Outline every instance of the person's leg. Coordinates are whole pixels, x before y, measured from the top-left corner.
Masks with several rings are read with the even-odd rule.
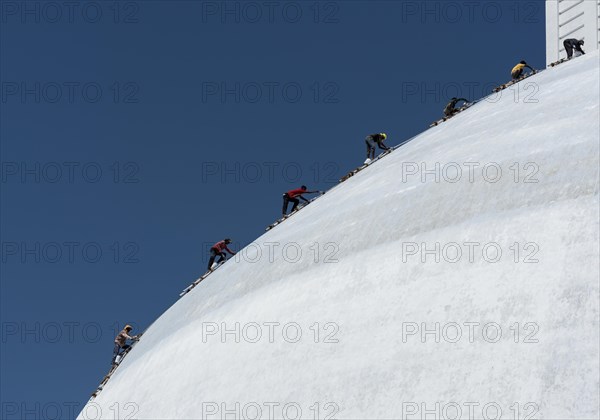
[[[127,345],[127,344],[121,348],[120,357],[119,363],[121,363],[126,354],[131,350],[131,345]]]
[[[293,204],[291,211],[291,212],[295,211],[299,203],[299,199],[295,198],[293,198],[290,200]]]
[[[121,347],[117,344],[115,347],[113,359],[112,365],[113,364],[117,363],[116,362],[117,357],[121,356],[121,359],[126,355],[131,348],[131,346],[129,345],[125,345]],[[121,360],[118,362],[120,363]]]
[[[454,108],[449,108],[445,109],[444,113],[446,117],[450,117],[456,113],[457,111],[458,113],[458,109]]]
[[[373,159],[374,158],[376,146],[374,141],[370,138],[368,137],[366,138],[367,152],[367,158]]]
[[[573,53],[573,48],[569,42],[565,41],[564,41],[563,45],[567,53],[567,59],[569,59],[572,57]]]
[[[512,74],[512,79],[515,80],[521,77],[523,70],[521,69],[517,70],[515,70]]]
[[[225,261],[226,259],[226,254],[222,252],[218,254],[219,259],[215,262],[217,262],[217,264],[219,264]]]
[[[112,359],[111,364],[115,364],[117,356],[118,356],[120,350],[120,346],[117,344],[115,344],[113,351],[113,355]]]
[[[208,264],[208,270],[211,270],[211,268],[215,260],[217,254],[214,249],[211,248],[210,252],[210,256]]]
[[[284,194],[283,198],[283,202],[282,215],[284,216],[286,215],[289,202],[289,196],[286,194]]]

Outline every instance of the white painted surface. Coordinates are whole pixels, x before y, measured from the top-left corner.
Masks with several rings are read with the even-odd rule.
[[[543,72],[519,84],[519,100],[515,102],[515,90],[506,90],[497,101],[486,100],[422,135],[334,189],[256,241],[264,250],[266,241],[281,243],[272,263],[264,253],[255,263],[230,261],[164,313],[145,334],[98,397],[85,408],[79,418],[114,418],[117,409],[119,418],[167,419],[254,418],[253,408],[261,407],[262,418],[282,418],[283,405],[288,404],[288,417],[295,418],[293,407],[302,408],[302,418],[314,418],[317,401],[321,418],[336,411],[339,419],[426,418],[423,409],[433,410],[429,417],[455,417],[455,404],[462,408],[461,418],[469,418],[469,402],[475,418],[482,418],[484,405],[493,419],[496,406],[502,408],[502,418],[513,418],[518,403],[520,419],[535,411],[533,418],[598,419],[599,389],[599,72],[597,52]],[[499,262],[491,263],[482,258],[480,246],[472,263],[465,254],[456,264],[442,260],[403,253],[412,242],[435,248],[435,244],[474,242],[499,244],[504,254]],[[434,181],[432,174],[423,183],[418,175],[406,175],[413,163],[452,169],[454,163],[479,162],[472,183],[465,169],[460,182]],[[246,338],[202,336],[216,324],[233,328],[236,322],[245,327]],[[503,330],[501,339],[492,344],[493,328],[484,336],[481,327],[475,327],[473,343],[468,338],[468,323],[495,323]],[[537,243],[536,263],[524,263],[523,249],[516,264],[510,246]],[[409,328],[422,323],[431,328],[438,322],[445,337],[407,335]],[[283,244],[298,243],[304,255],[297,263],[286,262],[280,253]],[[480,168],[493,162],[500,165],[504,172],[498,183],[484,181]],[[296,322],[304,333],[298,343],[284,340],[281,326]],[[326,243],[338,244],[337,263],[323,263]],[[339,326],[334,343],[324,343],[327,321]],[[264,335],[256,344],[248,341],[255,336],[250,323],[258,323]],[[278,322],[271,344],[265,322]],[[455,343],[452,323],[461,326],[463,337]],[[516,183],[510,167],[515,161],[522,167]],[[524,180],[536,171],[522,168],[530,162],[540,168],[526,184]],[[309,247],[316,244],[321,248],[318,263]],[[321,333],[316,344],[312,325],[319,322]],[[516,341],[513,327],[518,321],[520,334]],[[254,251],[241,252],[249,260]]]

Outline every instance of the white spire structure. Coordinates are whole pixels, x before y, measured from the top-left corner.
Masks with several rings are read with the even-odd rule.
[[[326,418],[349,419],[502,418],[599,419],[600,350],[599,301],[599,187],[600,79],[598,50],[590,53],[539,73],[481,101],[451,119],[427,131],[344,182],[256,240],[174,304],[151,325],[102,390],[80,413],[79,419],[237,419]]]
[[[546,65],[566,57],[566,53],[563,45],[564,40],[572,38],[585,40],[584,52],[598,50],[600,43],[600,0],[546,0]]]

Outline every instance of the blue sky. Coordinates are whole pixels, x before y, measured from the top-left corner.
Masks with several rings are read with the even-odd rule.
[[[510,78],[510,69],[523,58],[539,69],[545,64],[544,2],[352,1],[328,2],[97,1],[68,6],[62,2],[0,1],[0,114],[2,267],[1,272],[1,378],[2,418],[68,418],[80,409],[109,367],[114,335],[125,322],[142,330],[177,300],[179,292],[205,270],[207,246],[229,235],[237,249],[257,238],[280,213],[282,193],[303,184],[315,189],[327,189],[364,160],[364,136],[384,130],[392,146],[426,129],[438,117],[451,95],[477,99]]]

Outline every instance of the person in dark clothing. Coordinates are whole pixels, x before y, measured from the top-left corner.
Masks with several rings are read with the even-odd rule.
[[[467,104],[468,100],[464,98],[459,98],[453,97],[449,103],[446,106],[444,110],[444,115],[447,117],[451,116],[457,112],[459,111],[456,107],[456,106],[458,102],[463,101]]]
[[[292,212],[296,209],[299,203],[299,199],[304,200],[307,204],[309,201],[301,195],[303,194],[309,194],[318,193],[321,191],[308,191],[306,186],[302,185],[301,187],[297,189],[291,190],[283,194],[283,201],[282,216],[285,217],[287,213],[288,204],[291,202],[293,205],[291,211]]]
[[[511,74],[513,80],[519,79],[522,75],[525,68],[529,68],[532,72],[536,71],[531,67],[523,60],[522,60],[512,69]]]
[[[371,134],[366,137],[365,141],[367,149],[367,159],[374,159],[375,155],[376,145],[381,149],[386,150],[390,150],[390,148],[383,144],[387,137],[386,133],[374,133],[376,134]]]
[[[139,338],[139,336],[131,336],[129,335],[133,328],[131,325],[125,325],[124,329],[117,335],[114,341],[115,344],[113,353],[112,364],[114,365],[118,356],[126,354],[130,349],[132,345],[126,344],[127,340],[137,341]]]
[[[232,256],[236,254],[226,246],[233,241],[229,238],[225,238],[225,239],[216,243],[211,247],[210,252],[210,256],[208,266],[209,272],[212,268],[212,266],[215,261],[216,257],[220,258],[216,261],[218,265],[226,260],[226,255],[225,251],[229,252]]]
[[[570,39],[566,39],[563,43],[565,49],[567,53],[567,58],[570,59],[572,58],[574,50],[582,54],[582,55],[586,53],[580,47],[584,45],[584,40]]]

